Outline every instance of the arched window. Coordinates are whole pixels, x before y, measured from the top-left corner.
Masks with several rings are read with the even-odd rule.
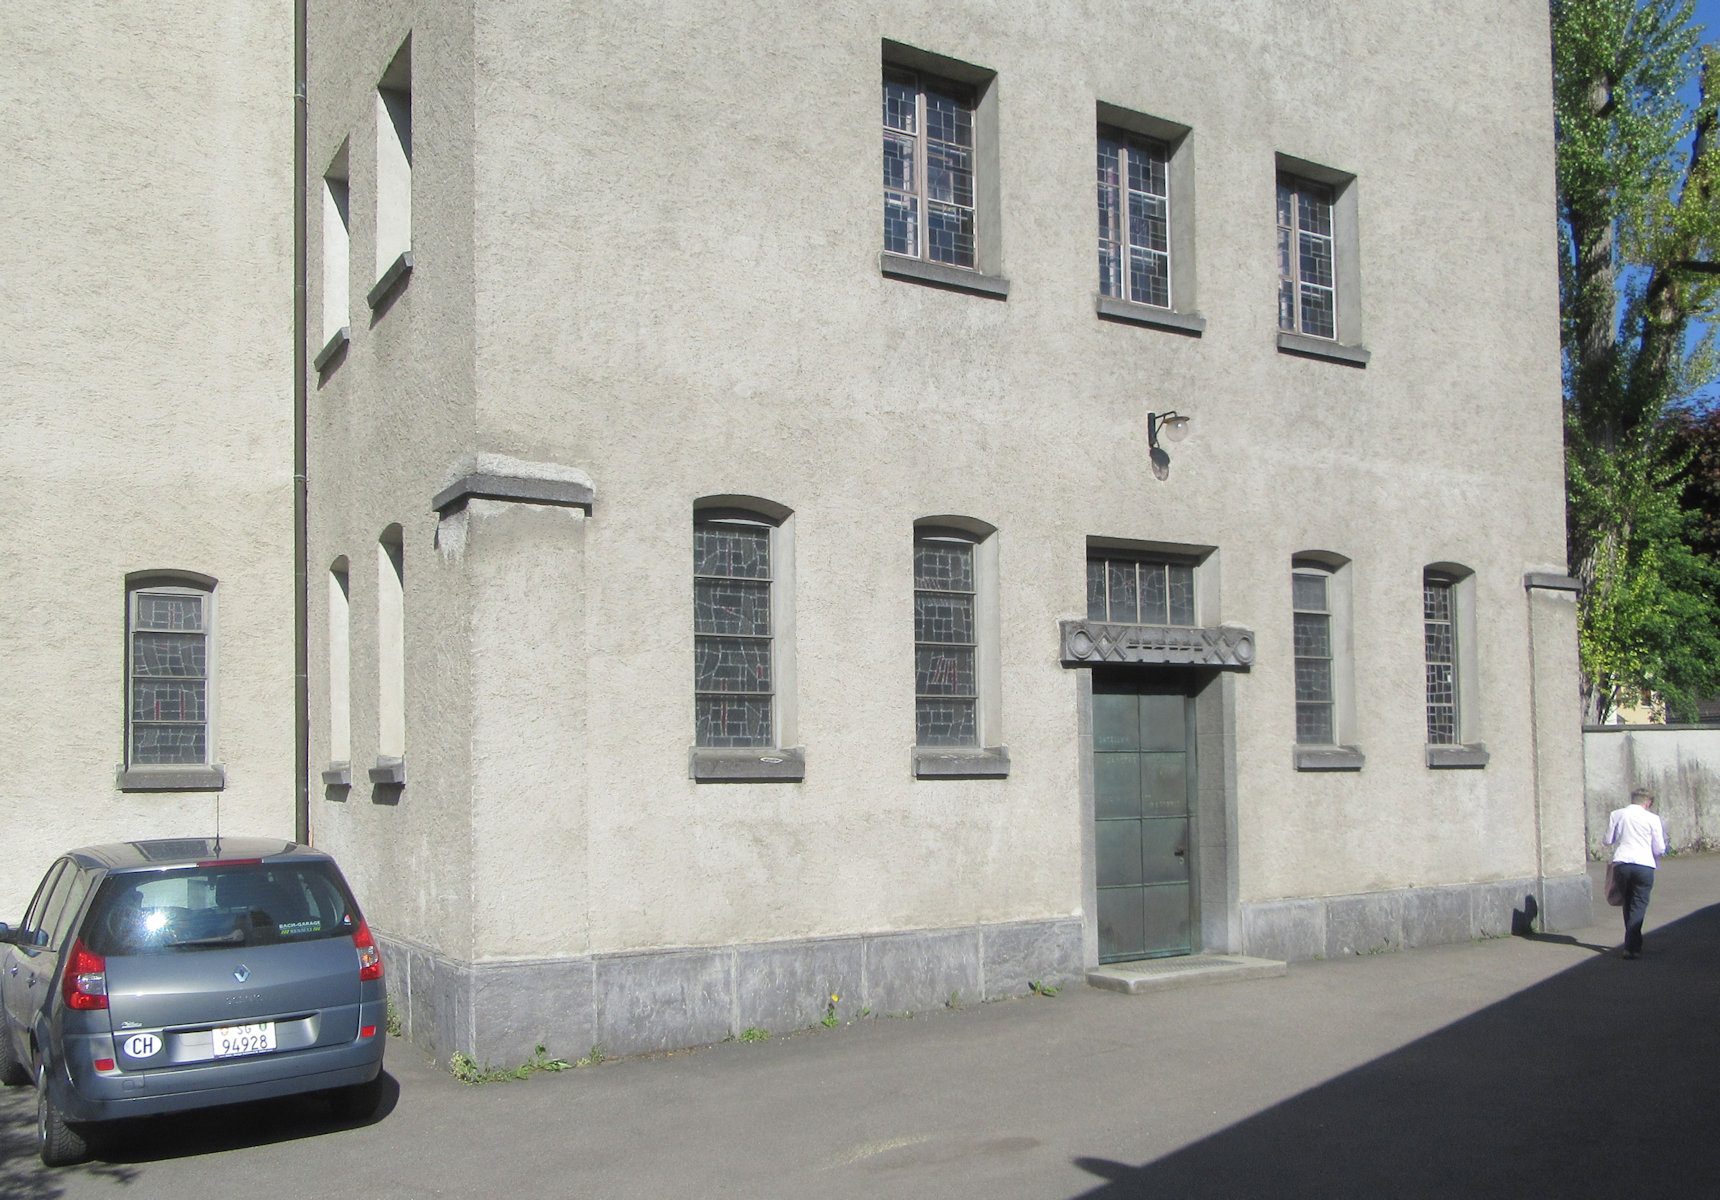
[[[187,790],[220,788],[224,782],[222,770],[214,765],[215,579],[189,571],[149,571],[130,574],[126,582],[127,624],[126,655],[127,703],[125,761],[119,784],[125,790]]]
[[[798,779],[804,775],[803,756],[786,749],[795,741],[792,512],[784,506],[752,496],[712,496],[695,503],[693,535],[694,664],[695,737],[691,772],[696,779]],[[765,753],[727,753],[751,749]]]

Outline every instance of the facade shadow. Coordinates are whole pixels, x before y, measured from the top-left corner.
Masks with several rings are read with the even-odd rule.
[[[1074,1160],[1097,1179],[1086,1200],[1193,1198],[1656,1196],[1711,1195],[1720,1174],[1720,1012],[1720,904],[1649,932],[1643,959],[1595,958],[1162,1159],[1138,1166],[1093,1158]]]

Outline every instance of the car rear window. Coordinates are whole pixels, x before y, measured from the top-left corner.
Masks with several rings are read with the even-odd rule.
[[[275,864],[218,863],[155,872],[111,874],[103,883],[85,923],[84,940],[97,955],[122,957],[280,944],[352,935],[359,917],[343,881],[327,862]]]

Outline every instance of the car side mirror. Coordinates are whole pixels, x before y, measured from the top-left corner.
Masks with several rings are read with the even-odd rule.
[[[16,934],[6,922],[0,922],[0,943],[5,943],[16,944]]]

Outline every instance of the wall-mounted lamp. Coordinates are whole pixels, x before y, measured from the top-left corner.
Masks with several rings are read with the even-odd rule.
[[[1180,443],[1187,435],[1190,417],[1172,411],[1162,413],[1148,412],[1150,460],[1154,476],[1162,481],[1168,478],[1170,463],[1169,455],[1159,444],[1160,434],[1170,443]]]

